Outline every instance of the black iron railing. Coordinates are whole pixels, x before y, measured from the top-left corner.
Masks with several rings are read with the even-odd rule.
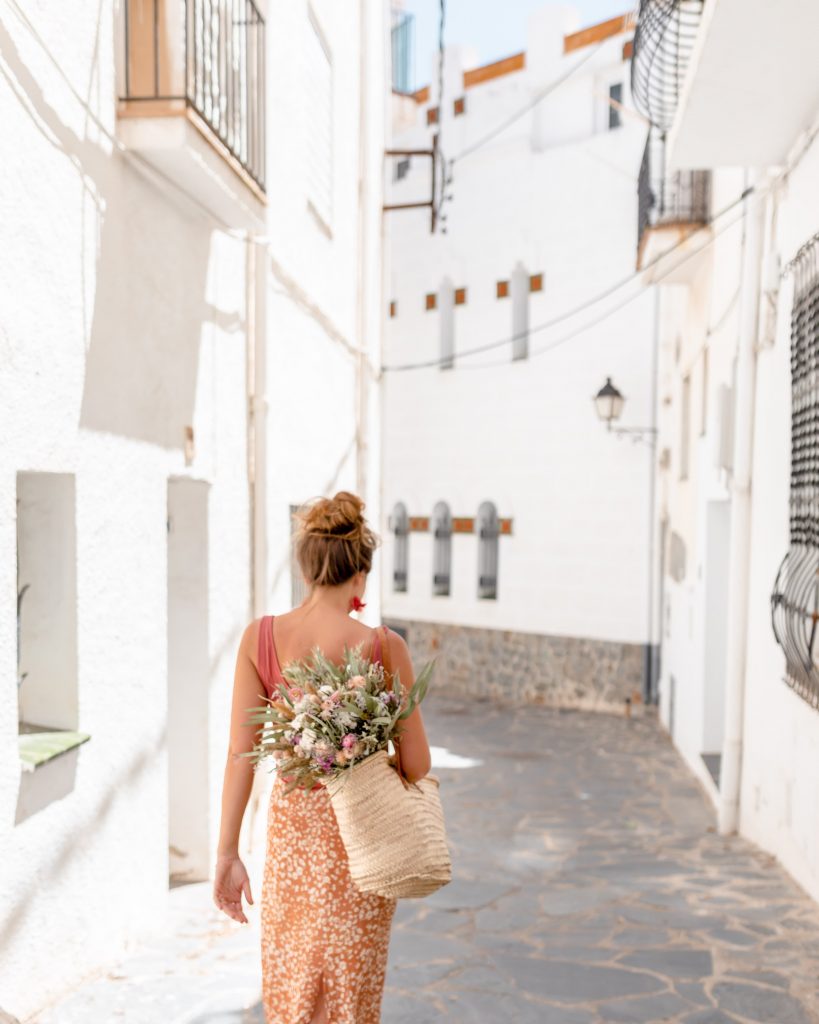
[[[160,0],[124,0],[124,100],[137,102],[182,101],[198,115],[261,189],[265,188],[265,22],[253,0],[184,0],[172,5]]]
[[[661,226],[706,224],[710,218],[711,190],[711,172],[701,170],[666,173],[665,142],[663,135],[651,129],[648,136],[638,179],[638,252],[647,229]]]
[[[654,126],[665,131],[670,130],[678,105],[681,92],[700,22],[704,0],[640,0],[631,67],[631,89],[635,104]]]

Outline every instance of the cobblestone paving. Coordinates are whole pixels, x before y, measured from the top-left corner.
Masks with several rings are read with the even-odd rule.
[[[383,1024],[596,1024],[624,1022],[819,1024],[819,909],[769,857],[741,839],[718,837],[707,802],[654,720],[523,708],[510,711],[488,703],[439,700],[426,711],[432,741],[456,755],[483,760],[482,766],[439,768],[454,857],[455,881],[426,901],[400,903],[392,943]],[[172,932],[104,973],[34,1020],[40,1024],[264,1024],[259,998],[258,908],[251,908],[249,926],[234,925],[210,907],[210,886],[197,884],[172,893]],[[250,864],[257,900],[260,893],[260,862]]]

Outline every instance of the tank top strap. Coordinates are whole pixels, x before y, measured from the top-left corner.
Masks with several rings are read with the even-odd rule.
[[[382,662],[382,634],[383,626],[376,627],[372,647],[371,661]]]
[[[259,674],[268,696],[272,696],[282,679],[274,643],[272,626],[273,622],[273,615],[262,616],[260,621],[259,634],[258,657]]]

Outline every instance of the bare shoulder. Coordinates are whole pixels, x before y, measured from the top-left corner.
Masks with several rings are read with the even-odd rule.
[[[409,659],[410,655],[409,648],[403,636],[399,633],[387,626],[385,626],[386,633],[389,640],[391,652],[396,656],[400,656]]]

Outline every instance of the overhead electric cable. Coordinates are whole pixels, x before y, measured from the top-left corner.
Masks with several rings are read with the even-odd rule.
[[[701,232],[709,228],[756,190],[751,186],[715,214],[705,227],[697,229],[681,239],[664,253],[648,263],[642,268],[615,282],[591,298],[582,303],[522,332],[455,353],[455,358],[459,360],[477,354],[511,344],[533,334],[546,330],[570,319],[614,294],[624,287],[637,280]],[[382,366],[382,372],[402,372],[408,370],[437,367],[445,362],[449,362],[449,358],[438,358],[411,363]],[[701,251],[706,245],[702,245],[696,252]],[[693,253],[684,258],[690,258]]]

